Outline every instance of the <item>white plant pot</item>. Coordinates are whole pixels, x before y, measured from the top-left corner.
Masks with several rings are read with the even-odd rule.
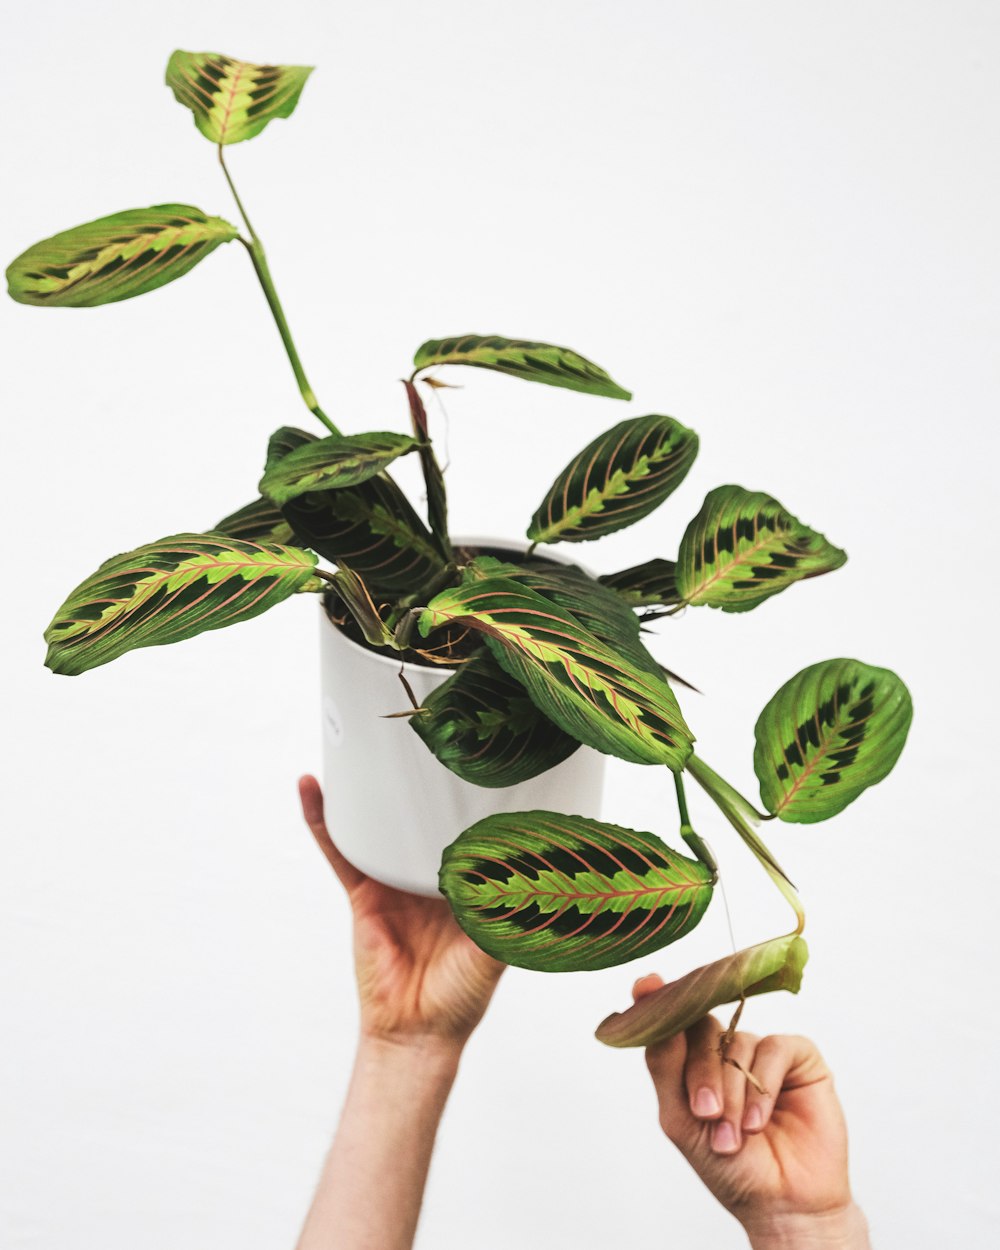
[[[542,808],[600,818],[605,762],[603,755],[583,745],[562,763],[529,781],[501,789],[478,787],[459,778],[434,757],[405,719],[384,719],[385,714],[404,710],[410,705],[399,678],[400,662],[355,643],[333,624],[321,606],[322,713],[325,805],[331,836],[342,853],[361,871],[390,886],[425,896],[438,896],[438,874],[443,850],[467,827],[491,813]],[[454,669],[404,664],[404,672],[419,702],[452,675]],[[490,539],[456,539],[462,546],[523,551],[526,545]]]

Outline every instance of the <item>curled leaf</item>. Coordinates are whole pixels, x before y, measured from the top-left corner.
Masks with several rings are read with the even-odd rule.
[[[612,1047],[645,1047],[665,1041],[689,1028],[718,1006],[781,989],[797,994],[808,953],[806,942],[799,936],[791,934],[756,945],[702,967],[643,997],[626,1011],[608,1016],[596,1030],[596,1039]]]

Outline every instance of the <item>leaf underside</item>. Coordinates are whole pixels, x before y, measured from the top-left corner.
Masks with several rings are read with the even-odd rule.
[[[526,535],[534,542],[589,541],[623,528],[647,516],[664,501],[684,479],[697,454],[698,439],[695,433],[669,416],[653,415],[620,422],[586,446],[555,480],[532,519]]]
[[[912,718],[912,702],[906,686],[892,670],[873,667],[852,659],[841,658],[822,662],[804,669],[779,689],[763,710],[755,727],[754,765],[765,807],[786,822],[813,823],[836,815],[868,788],[888,775],[902,752]]]
[[[435,597],[420,616],[419,629],[423,637],[439,627],[458,621],[484,634],[488,646],[502,668],[523,685],[540,710],[568,734],[599,750],[636,763],[662,764],[679,771],[690,754],[693,738],[683,719],[674,694],[660,672],[648,671],[590,633],[574,616],[523,583],[503,576],[478,580],[475,576]]]
[[[785,510],[773,497],[730,484],[710,491],[699,514],[690,522],[680,543],[677,567],[677,585],[682,601],[691,605],[707,605],[731,612],[750,610],[796,581],[829,572],[844,564],[847,555]]]
[[[203,135],[215,144],[226,145],[250,139],[259,133],[272,119],[290,117],[313,67],[246,63],[218,53],[197,53],[177,50],[169,58],[166,73],[166,82],[177,100],[192,111],[196,125]]]
[[[677,586],[676,561],[657,558],[616,573],[601,576],[598,580],[604,586],[615,591],[632,607],[653,606],[673,606],[681,602]]]
[[[493,336],[463,335],[424,343],[415,354],[414,364],[417,371],[436,366],[454,364],[485,368],[530,380],[591,394],[628,400],[632,395],[613,381],[603,369],[570,349],[544,343]]]
[[[741,951],[695,970],[683,977],[643,997],[626,1011],[608,1016],[596,1030],[597,1039],[612,1047],[645,1047],[665,1041],[691,1027],[718,1006],[781,989],[797,994],[809,952],[805,940],[798,935],[786,935]]]
[[[217,534],[178,534],[111,558],[71,593],[44,634],[49,646],[46,665],[56,673],[75,675],[106,663],[133,649],[174,642],[257,616],[305,586],[312,578],[317,559],[309,552],[283,545],[247,543]]]
[[[653,835],[582,817],[543,811],[491,815],[468,829],[444,852],[439,884],[463,930],[485,951],[504,962],[537,971],[558,972],[602,969],[644,956],[680,938],[696,926],[711,899],[714,878],[703,864],[672,850]]]
[[[505,673],[488,650],[483,649],[422,701],[427,711],[410,718],[410,725],[441,763],[465,781],[489,788],[507,787],[530,779],[561,763],[581,745],[546,718],[532,702],[519,682]]]
[[[387,478],[374,477],[356,486],[327,491],[310,491],[282,505],[282,513],[300,542],[334,563],[342,561],[362,578],[373,593],[388,596],[413,592],[443,569],[444,561],[428,531],[399,487]],[[266,467],[268,472],[297,447],[318,441],[312,434],[292,427],[282,427],[270,437]]]
[[[389,432],[374,432],[365,434],[327,437],[304,443],[280,458],[266,470],[259,484],[262,494],[280,505],[311,491],[338,489],[359,484],[381,472],[400,456],[414,450],[419,445],[412,437]]]
[[[12,262],[6,272],[10,296],[18,302],[49,307],[95,307],[144,294],[183,276],[221,244],[236,239],[239,230],[230,223],[186,204],[165,204],[142,209],[126,210],[73,228],[34,244]]]

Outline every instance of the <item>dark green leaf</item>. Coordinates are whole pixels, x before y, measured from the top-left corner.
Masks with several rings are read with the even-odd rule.
[[[480,581],[473,578],[436,596],[420,615],[419,629],[424,638],[434,629],[459,621],[484,634],[487,644],[502,667],[522,684],[541,711],[567,733],[596,749],[636,763],[665,764],[676,771],[682,768],[691,751],[692,738],[672,692],[661,673],[646,670],[591,634],[573,615],[519,581],[498,577]]]
[[[166,72],[166,82],[177,100],[192,111],[198,130],[215,145],[226,145],[253,138],[274,118],[287,118],[293,112],[312,67],[246,63],[218,53],[198,53],[176,50],[170,57]]]
[[[652,415],[623,421],[594,440],[559,474],[534,515],[526,535],[534,542],[587,541],[624,528],[648,515],[673,493],[686,475],[698,452],[698,435],[669,416]]]
[[[309,492],[337,489],[359,484],[382,472],[398,457],[414,450],[418,444],[412,437],[389,432],[375,432],[348,436],[330,436],[303,444],[282,457],[266,470],[259,484],[261,493],[278,505],[282,505]]]
[[[33,245],[10,264],[6,272],[10,297],[21,303],[52,307],[93,307],[141,295],[181,277],[221,244],[237,238],[238,228],[220,218],[209,216],[189,205],[167,204],[124,211],[70,229]]]
[[[212,532],[251,542],[268,542],[286,545],[294,544],[294,534],[277,507],[269,500],[260,498],[255,501],[228,515],[212,527]]]
[[[456,364],[486,368],[526,379],[587,393],[628,400],[632,394],[616,384],[603,369],[569,349],[548,344],[493,336],[466,335],[424,342],[413,359],[417,371],[439,365]]]
[[[846,554],[786,511],[779,502],[767,494],[749,492],[738,486],[730,485],[717,488],[708,494],[701,510],[687,528],[680,545],[677,569],[677,582],[682,601],[692,605],[706,604],[730,612],[749,610],[796,581],[832,571],[846,562]]]
[[[547,771],[570,756],[581,745],[548,720],[531,701],[521,684],[505,673],[487,650],[482,650],[422,701],[427,711],[412,717],[410,724],[441,763],[464,780],[480,786],[496,788],[514,785]]]
[[[643,564],[626,569],[616,573],[602,576],[598,579],[602,585],[617,592],[626,603],[634,607],[649,606],[671,606],[680,603],[676,574],[676,562],[665,559],[653,559]]]
[[[44,634],[49,647],[46,663],[54,672],[75,675],[108,662],[135,648],[171,643],[257,616],[314,581],[315,556],[310,552],[276,544],[247,543],[216,534],[180,534],[111,558],[71,593]]]
[[[375,647],[397,647],[392,631],[387,628],[363,581],[353,570],[342,565],[332,576],[332,582],[341,600],[353,617],[366,641]]]
[[[670,849],[655,836],[587,818],[543,811],[529,811],[488,816],[462,833],[444,852],[439,884],[463,930],[485,951],[508,964],[540,971],[557,972],[601,969],[644,957],[687,934],[696,926],[711,899],[714,877],[703,864]]]
[[[902,752],[912,718],[912,702],[906,686],[892,670],[873,667],[852,659],[833,659],[807,667],[781,687],[765,707],[756,724],[754,763],[765,808],[787,822],[813,823],[837,814],[869,787],[888,775]]]
[[[667,1040],[691,1027],[718,1006],[781,989],[797,994],[808,953],[806,942],[800,936],[789,934],[741,951],[695,970],[683,977],[643,997],[625,1012],[611,1014],[596,1030],[597,1039],[612,1047],[647,1047]]]

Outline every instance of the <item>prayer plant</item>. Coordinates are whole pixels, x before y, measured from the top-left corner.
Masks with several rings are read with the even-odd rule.
[[[311,69],[246,63],[222,55],[176,51],[168,62],[166,82],[216,150],[243,226],[180,203],[122,211],[30,246],[6,271],[13,299],[44,307],[86,308],[138,296],[179,278],[225,243],[245,248],[271,310],[306,406],[325,429],[322,435],[284,426],[270,437],[258,497],[203,532],[176,534],[110,558],[71,592],[45,633],[51,670],[77,675],[138,648],[173,642],[257,616],[298,592],[325,595],[333,619],[367,646],[418,663],[445,663],[456,670],[399,729],[417,733],[443,766],[479,786],[504,787],[543,773],[584,744],[621,759],[672,771],[685,855],[657,837],[580,815],[541,811],[499,813],[468,828],[444,853],[439,883],[461,927],[485,950],[508,963],[544,971],[595,970],[647,955],[692,931],[711,900],[717,874],[714,858],[689,821],[683,779],[693,777],[752,851],[795,911],[793,932],[699,969],[603,1024],[597,1034],[610,1045],[640,1045],[669,1036],[714,1007],[778,988],[797,990],[806,956],[803,912],[790,880],[757,834],[761,820],[812,823],[832,817],[892,770],[912,719],[909,693],[895,673],[851,659],[820,660],[778,689],[757,720],[754,760],[764,812],[760,812],[699,757],[671,684],[679,682],[644,647],[641,625],[690,607],[748,612],[795,583],[839,568],[846,554],[765,493],[729,484],[712,489],[680,538],[677,554],[598,578],[538,555],[548,544],[588,542],[644,519],[679,487],[697,455],[698,435],[667,415],[623,419],[570,459],[530,519],[527,555],[505,559],[460,548],[449,537],[446,493],[418,384],[445,385],[429,372],[445,365],[471,366],[622,401],[631,397],[602,369],[568,348],[495,336],[464,335],[425,342],[404,385],[410,432],[342,433],[319,406],[296,351],[264,253],[226,167],[225,150],[293,112]],[[394,460],[417,455],[426,485],[426,524],[389,474]]]

